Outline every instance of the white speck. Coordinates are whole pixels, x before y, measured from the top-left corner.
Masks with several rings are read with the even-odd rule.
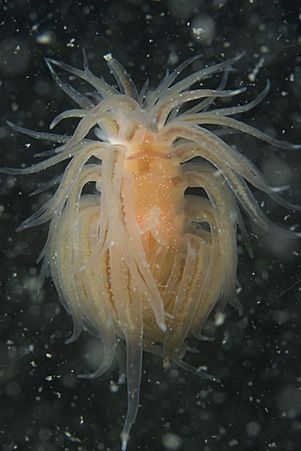
[[[75,38],[71,38],[69,42],[67,43],[67,47],[72,47],[73,49],[74,46]]]

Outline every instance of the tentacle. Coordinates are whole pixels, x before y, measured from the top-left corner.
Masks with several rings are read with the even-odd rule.
[[[260,209],[255,199],[243,178],[245,178],[258,188],[262,183],[259,173],[255,174],[255,177],[247,167],[251,162],[235,151],[223,143],[221,144],[217,138],[210,143],[212,137],[204,131],[195,133],[193,129],[182,127],[173,129],[172,135],[174,140],[177,137],[183,137],[196,142],[203,142],[201,146],[194,147],[190,144],[179,146],[178,152],[174,151],[179,155],[183,152],[182,162],[197,156],[204,158],[219,169],[243,208],[246,210],[248,215],[258,224],[260,228],[266,231],[289,238],[299,238],[301,233],[291,231],[277,226],[264,215]],[[241,162],[237,163],[238,156]],[[259,188],[263,191],[266,189]]]
[[[218,263],[213,261],[214,266],[216,271],[220,270],[221,288],[215,292],[213,301],[216,301],[222,297],[226,299],[232,296],[235,291],[236,285],[237,245],[237,229],[236,225],[238,221],[237,212],[238,209],[236,204],[234,195],[227,185],[225,179],[222,174],[216,175],[216,170],[209,164],[189,163],[188,165],[183,167],[184,175],[184,179],[188,186],[193,187],[200,187],[204,189],[208,197],[212,210],[210,219],[210,210],[205,210],[208,217],[208,222],[210,226],[213,245],[219,248],[218,255]],[[198,211],[196,205],[195,214],[199,215]]]
[[[104,98],[110,96],[118,94],[118,91],[113,87],[108,84],[102,79],[95,76],[88,68],[84,71],[78,69],[68,64],[52,59],[47,58],[46,61],[48,66],[54,65],[86,81],[94,87]],[[50,69],[54,72],[52,68]]]
[[[88,114],[89,113],[85,110],[79,109],[71,109],[73,110],[68,110],[61,113],[54,118],[51,123],[49,127],[51,130],[63,120],[65,119],[72,118],[83,118],[87,116]]]
[[[93,107],[94,103],[85,96],[77,91],[72,86],[68,84],[63,81],[62,80],[55,71],[52,66],[52,64],[55,64],[55,60],[45,58],[45,61],[50,72],[54,80],[59,86],[62,90],[64,92],[76,103],[82,108],[85,109],[89,109]]]
[[[114,304],[117,311],[119,323],[126,342],[127,358],[127,377],[128,407],[123,429],[121,435],[122,451],[126,451],[131,428],[135,421],[139,406],[140,386],[142,367],[143,342],[142,298],[143,294],[138,288],[140,284],[137,284],[131,270],[125,267],[122,261],[122,252],[121,247],[116,242],[114,252],[110,251],[111,271],[110,275],[113,300],[117,299]]]
[[[172,314],[175,319],[175,328],[172,321],[164,336],[163,349],[164,357],[168,359],[174,359],[181,366],[181,355],[183,350],[184,342],[188,335],[200,302],[202,301],[202,295],[206,285],[208,275],[210,256],[208,245],[204,240],[193,235],[186,237],[187,243],[187,252],[185,265],[182,274],[180,283],[176,293]]]
[[[163,139],[168,138],[173,140],[177,137],[182,137],[195,143],[196,149],[193,144],[182,144],[175,148],[175,152],[180,156],[182,162],[189,160],[199,155],[204,157],[215,166],[224,172],[230,167],[244,178],[255,187],[269,195],[274,200],[281,205],[286,208],[299,211],[301,207],[291,203],[281,197],[275,190],[275,188],[271,187],[257,168],[247,157],[237,151],[220,139],[214,133],[202,128],[183,127],[170,126],[170,128],[166,127],[163,135]],[[198,143],[202,143],[201,149],[197,150]]]
[[[180,93],[176,95],[172,94],[164,97],[162,101],[158,102],[152,111],[153,116],[157,118],[158,128],[161,128],[165,123],[168,116],[172,110],[178,106],[190,101],[197,100],[201,98],[210,97],[218,97],[222,98],[227,97],[231,97],[242,93],[247,89],[244,88],[236,90],[227,90],[221,91],[200,89],[198,90],[185,91],[184,93]],[[184,119],[186,117],[184,114]]]
[[[80,379],[85,379],[92,380],[100,377],[106,373],[110,368],[112,364],[114,357],[114,346],[112,346],[110,342],[108,343],[104,342],[103,345],[104,351],[104,355],[102,359],[102,361],[100,365],[97,369],[90,373],[79,374],[76,376]]]
[[[251,242],[250,241],[248,233],[244,223],[244,221],[240,211],[237,208],[237,223],[240,231],[242,235],[242,239],[245,247],[250,258],[254,258],[254,254]]]
[[[90,157],[93,156],[99,157],[99,146],[91,146],[77,155],[77,156],[72,159],[66,168],[60,184],[56,192],[52,198],[43,205],[32,215],[19,226],[17,230],[19,231],[42,224],[50,220],[55,215],[60,215],[69,196],[69,194],[74,189],[74,185],[79,177],[84,166]]]
[[[34,138],[37,139],[41,140],[45,140],[49,142],[62,143],[67,143],[70,138],[70,136],[63,135],[45,132],[40,132],[26,128],[20,126],[9,121],[7,121],[7,123],[13,130]]]
[[[191,114],[198,113],[207,109],[216,99],[217,98],[212,97],[207,99],[206,99],[196,105],[185,112],[185,114]],[[216,89],[218,91],[223,91],[227,83],[229,73],[234,69],[228,68],[226,68],[223,75],[222,79],[220,83]]]
[[[247,185],[243,178],[236,174],[232,169],[228,168],[226,171],[222,171],[223,176],[232,190],[234,194],[237,198],[241,206],[246,212],[252,221],[253,221],[263,230],[267,232],[282,236],[288,238],[301,238],[301,233],[296,232],[279,227],[266,217],[259,207],[257,202]]]
[[[65,308],[68,313],[72,315],[73,325],[73,330],[71,336],[64,342],[67,344],[74,342],[79,336],[82,330],[82,319],[79,301],[77,292],[74,286],[75,281],[71,274],[66,275],[66,268],[70,267],[70,263],[72,258],[72,248],[68,244],[69,233],[65,231],[64,216],[60,215],[55,215],[50,223],[47,241],[40,256],[43,260],[43,264],[51,268],[51,275],[54,283],[61,303]],[[68,283],[68,289],[63,289],[66,280]],[[66,245],[65,247],[60,245],[63,239]]]
[[[242,178],[233,171],[229,170],[228,175],[225,174],[225,178],[231,187],[239,202],[241,206],[246,212],[252,221],[253,221],[263,230],[267,232],[275,234],[277,236],[282,236],[286,238],[301,238],[301,232],[297,232],[280,227],[266,217],[259,207],[257,202],[247,185],[243,178]]]
[[[44,192],[60,183],[63,176],[64,175],[60,174],[49,181],[47,182],[42,184],[28,195],[31,197],[37,195]]]
[[[233,58],[211,66],[205,68],[195,73],[194,73],[180,81],[174,85],[168,90],[168,94],[173,94],[175,95],[187,89],[194,84],[204,79],[209,77],[213,74],[224,70],[231,67],[234,64],[241,59],[244,54],[244,52]]]
[[[257,105],[261,103],[268,93],[270,89],[271,84],[269,80],[268,80],[265,88],[260,92],[256,98],[244,105],[236,106],[227,108],[223,108],[215,109],[210,111],[210,114],[218,114],[222,116],[232,115],[242,113],[250,110],[257,106]]]
[[[139,406],[140,390],[142,367],[143,343],[143,335],[142,320],[141,322],[140,330],[138,329],[136,333],[127,333],[126,336],[127,362],[127,380],[128,402],[128,408],[121,436],[121,444],[122,442],[121,450],[126,451],[131,429],[135,421],[138,411]]]
[[[240,131],[253,136],[276,147],[289,150],[297,150],[301,149],[301,144],[292,144],[285,141],[278,140],[263,132],[255,128],[233,118],[222,116],[217,115],[219,114],[213,114],[209,113],[201,113],[197,115],[188,116],[184,116],[180,119],[186,122],[192,123],[200,125],[220,125],[224,127],[229,127]]]
[[[112,72],[115,78],[122,93],[135,99],[138,100],[138,95],[136,87],[134,83],[131,78],[126,71],[119,62],[110,55],[105,57],[108,66]]]
[[[144,107],[144,104],[148,94],[147,94],[149,87],[149,79],[146,79],[145,83],[143,85],[139,95],[139,104]]]
[[[74,257],[72,262],[78,262],[78,255],[80,239],[79,219],[80,213],[80,200],[82,195],[82,191],[85,185],[90,182],[95,182],[100,188],[102,179],[102,168],[100,164],[86,164],[75,176],[73,183],[73,189],[69,191],[68,196],[66,208],[66,213],[70,218],[74,218],[70,232],[73,236],[71,245],[74,250]],[[72,271],[76,272],[77,266],[73,263]]]
[[[220,384],[221,384],[221,380],[215,376],[211,375],[205,371],[204,371],[202,367],[196,368],[188,363],[183,361],[184,360],[176,360],[175,363],[178,367],[182,368],[185,371],[206,380]]]
[[[197,55],[187,59],[187,60],[182,63],[169,75],[168,71],[163,79],[159,84],[158,87],[148,94],[145,100],[145,104],[146,108],[151,109],[155,105],[156,101],[160,98],[162,93],[164,93],[185,68],[192,64],[197,60],[201,58],[201,55]]]
[[[23,175],[37,173],[48,168],[68,159],[72,158],[77,151],[82,147],[79,145],[75,145],[77,146],[72,146],[68,152],[64,152],[60,154],[52,156],[46,160],[31,166],[23,168],[12,168],[4,167],[0,168],[0,173],[15,175]]]

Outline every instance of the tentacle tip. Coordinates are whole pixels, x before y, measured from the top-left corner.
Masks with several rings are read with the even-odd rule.
[[[16,125],[10,121],[8,120],[7,119],[6,123],[10,128],[15,129]]]
[[[161,331],[165,333],[167,329],[167,327],[165,323],[166,322],[162,322],[158,323],[159,327],[161,330]]]
[[[126,451],[127,449],[128,442],[129,438],[129,434],[128,433],[122,432],[121,437],[121,451]]]
[[[238,54],[236,58],[239,59],[243,58],[246,54],[247,53],[246,50],[244,50]]]
[[[30,225],[29,225],[25,222],[22,223],[14,230],[18,233],[23,231],[28,228],[30,228]]]
[[[79,379],[83,379],[87,380],[92,379],[90,374],[83,373],[77,374],[76,378],[77,377]]]
[[[47,65],[55,64],[59,64],[60,63],[56,60],[52,58],[46,57],[45,56],[44,61],[45,61]]]
[[[108,53],[104,55],[103,54],[103,58],[104,58],[106,62],[110,62],[113,58],[112,53]]]
[[[51,68],[51,59],[46,57],[45,56],[44,61],[48,68]]]
[[[247,252],[250,258],[253,259],[254,259],[255,256],[254,253],[253,249],[250,247],[251,248],[247,249]]]
[[[292,144],[292,149],[296,150],[300,150],[301,148],[301,144]]]
[[[63,342],[67,345],[74,343],[76,341],[77,337],[73,334]]]
[[[55,71],[53,67],[51,66],[54,65],[59,65],[58,61],[55,60],[50,58],[44,58],[44,60],[51,74],[54,75],[55,73]]]
[[[43,285],[43,282],[40,282],[37,287],[36,290],[36,298],[39,302],[41,299]]]

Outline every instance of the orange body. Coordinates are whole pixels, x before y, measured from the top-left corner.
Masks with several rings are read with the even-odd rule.
[[[131,144],[130,152],[125,164],[125,172],[129,172],[134,176],[135,192],[135,200],[137,219],[142,229],[148,228],[148,224],[160,242],[172,248],[178,248],[181,242],[181,238],[183,234],[183,222],[184,218],[183,209],[183,198],[184,190],[180,163],[178,160],[171,157],[171,149],[156,141],[156,136],[147,131],[139,143]]]

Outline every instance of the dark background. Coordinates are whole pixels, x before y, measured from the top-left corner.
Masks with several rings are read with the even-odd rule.
[[[86,48],[93,71],[112,82],[102,56],[110,52],[126,67],[140,88],[146,78],[150,77],[152,86],[159,82],[166,69],[195,54],[203,54],[199,66],[220,61],[246,50],[246,55],[237,65],[237,71],[230,76],[229,87],[235,87],[242,83],[250,88],[239,101],[251,100],[264,86],[268,78],[272,83],[271,91],[262,104],[241,118],[278,138],[301,143],[301,129],[301,11],[297,1],[247,0],[182,0],[51,1],[1,0],[0,5],[0,165],[13,166],[32,163],[31,152],[47,149],[47,145],[12,132],[6,124],[6,119],[39,130],[47,130],[51,119],[60,112],[73,106],[52,80],[42,59],[51,56],[81,68],[82,48]],[[278,237],[253,235],[254,259],[250,259],[241,246],[238,276],[241,286],[239,297],[244,309],[242,317],[229,305],[220,326],[209,323],[207,332],[216,338],[212,343],[193,343],[201,351],[190,358],[191,363],[207,365],[209,372],[221,378],[223,385],[206,382],[175,368],[164,372],[160,359],[145,354],[140,408],[128,450],[253,451],[299,451],[301,447],[301,428],[300,297],[301,287],[300,240],[284,241]],[[85,332],[75,344],[67,346],[63,343],[72,330],[71,320],[60,305],[54,288],[48,280],[39,300],[35,294],[38,271],[35,261],[47,235],[47,226],[18,233],[14,231],[18,224],[46,199],[45,195],[29,198],[28,194],[42,181],[45,174],[24,177],[0,176],[1,295],[0,308],[0,450],[71,451],[118,450],[120,433],[126,408],[126,389],[115,385],[118,375],[116,368],[108,376],[93,382],[78,380],[75,374],[95,368],[101,351],[99,343]],[[262,170],[272,184],[291,185],[285,195],[301,204],[300,168],[301,152],[275,149],[254,139],[239,135],[230,137]],[[274,220],[289,226],[300,223],[300,215],[280,209],[259,193],[255,193],[266,213]],[[219,80],[215,77],[212,82],[215,88]]]

